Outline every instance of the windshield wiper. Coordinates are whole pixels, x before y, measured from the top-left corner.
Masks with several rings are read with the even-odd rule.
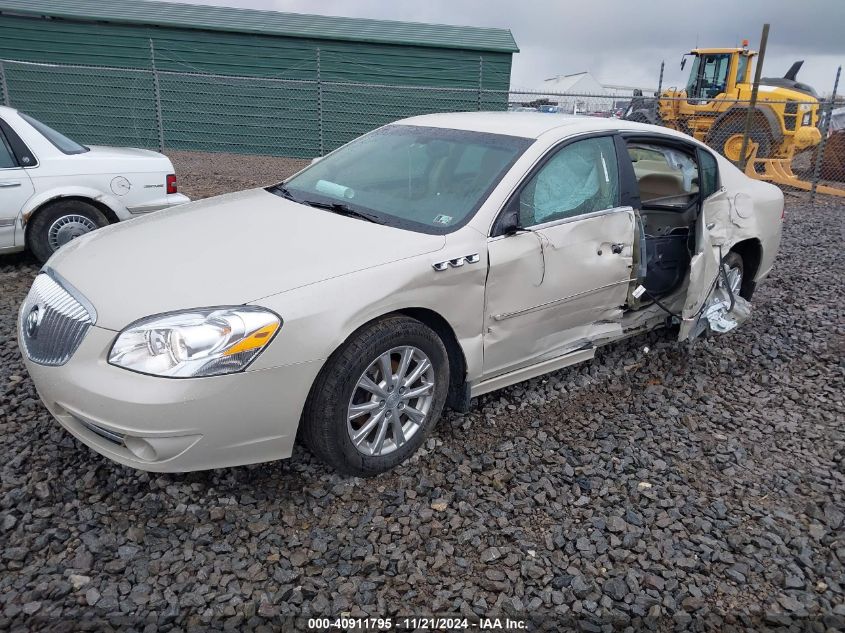
[[[266,188],[267,191],[298,203],[327,210],[338,214],[357,218],[382,225],[385,223],[375,215],[355,210],[343,203],[337,202],[326,202],[306,200],[295,197],[283,183],[280,183]]]
[[[353,209],[344,203],[336,202],[327,202],[304,200],[298,201],[310,206],[327,210],[344,216],[357,218],[382,225],[385,223],[375,215]]]
[[[287,189],[283,183],[279,183],[279,184],[268,187],[265,189],[269,192],[299,203],[301,201],[297,198]]]

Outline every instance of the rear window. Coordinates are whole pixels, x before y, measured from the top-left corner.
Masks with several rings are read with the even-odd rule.
[[[0,131],[0,169],[13,168],[18,166],[11,149],[6,140],[4,135]]]
[[[76,142],[40,121],[23,112],[19,112],[20,116],[58,149],[65,154],[80,154],[88,151],[88,148]]]

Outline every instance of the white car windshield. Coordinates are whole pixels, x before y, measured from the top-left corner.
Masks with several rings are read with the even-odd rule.
[[[89,151],[89,148],[76,142],[31,116],[23,112],[19,112],[20,117],[22,118],[64,154],[79,154]]]
[[[366,135],[348,144],[284,183],[284,188],[291,197],[301,202],[331,207],[340,212],[363,215],[381,223],[432,233],[450,232],[469,221],[503,175],[534,140],[520,137],[422,126],[390,125]]]

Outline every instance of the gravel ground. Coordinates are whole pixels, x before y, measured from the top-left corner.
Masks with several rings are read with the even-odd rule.
[[[530,618],[554,631],[575,625],[592,632],[604,627],[748,629],[811,621],[816,630],[840,630],[845,624],[845,505],[844,374],[845,328],[844,204],[828,201],[813,208],[790,197],[782,252],[772,277],[757,293],[753,318],[733,334],[701,341],[691,350],[674,343],[670,332],[653,333],[602,349],[594,361],[481,397],[467,415],[448,414],[418,456],[392,473],[373,480],[343,479],[315,461],[303,448],[286,462],[183,475],[148,475],[113,464],[72,439],[43,409],[20,361],[14,337],[15,312],[38,268],[26,257],[0,259],[0,540],[0,629],[135,627],[147,631],[294,625],[286,616],[350,612],[355,615],[458,613],[472,619],[494,615]],[[240,156],[231,172],[222,157],[205,169],[201,157],[176,155],[183,191],[194,196],[275,180],[294,167],[282,161],[255,174]]]
[[[277,157],[225,154],[218,154],[182,151],[168,151],[167,154],[173,163],[177,174],[180,191],[193,199],[207,197],[247,188],[275,184],[309,164],[309,160]]]

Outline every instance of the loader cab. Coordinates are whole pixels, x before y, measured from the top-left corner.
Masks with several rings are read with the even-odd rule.
[[[683,70],[689,56],[693,57],[686,89],[687,100],[693,105],[699,105],[717,98],[721,95],[726,94],[733,96],[739,83],[747,83],[750,70],[750,60],[753,53],[744,48],[742,49],[705,49],[695,50],[683,57],[681,66]]]

